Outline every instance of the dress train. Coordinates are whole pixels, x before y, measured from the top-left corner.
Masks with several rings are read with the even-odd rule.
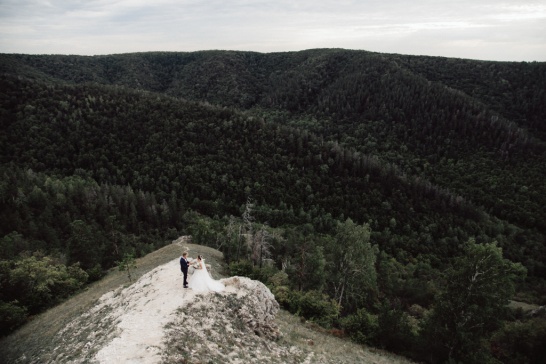
[[[211,291],[218,292],[223,291],[225,288],[224,284],[219,281],[213,279],[208,272],[205,264],[203,259],[199,263],[200,269],[196,268],[188,283],[189,288],[196,292],[207,292]]]

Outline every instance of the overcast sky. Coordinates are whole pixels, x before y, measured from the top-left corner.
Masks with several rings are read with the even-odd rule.
[[[0,53],[55,54],[70,54],[91,55],[149,51],[190,51],[216,49],[267,52],[292,51],[316,48],[336,48],[359,49],[378,52],[506,61],[546,61],[546,0],[302,0],[72,0],[0,0]]]

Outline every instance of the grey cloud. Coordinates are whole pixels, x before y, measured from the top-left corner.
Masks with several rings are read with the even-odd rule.
[[[398,0],[366,0],[362,1],[340,0],[280,0],[276,1],[254,0],[113,0],[58,1],[0,0],[0,52],[43,53],[63,53],[102,54],[106,53],[154,50],[187,51],[202,49],[237,49],[267,52],[307,49],[317,47],[333,47],[363,49],[381,52],[441,55],[484,59],[515,60],[524,55],[526,60],[546,60],[546,4],[532,0],[515,1],[465,0],[455,2],[442,0],[421,0],[409,2]],[[501,43],[504,48],[525,49],[517,53],[494,49]]]

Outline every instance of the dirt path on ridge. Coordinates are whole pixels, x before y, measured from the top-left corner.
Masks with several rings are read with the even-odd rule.
[[[95,355],[95,359],[101,363],[127,362],[142,363],[158,363],[161,359],[163,332],[163,327],[172,319],[171,314],[196,295],[190,290],[182,288],[182,277],[180,273],[179,257],[170,262],[155,269],[141,277],[137,282],[126,288],[116,296],[112,292],[105,295],[101,300],[101,305],[111,305],[117,308],[112,313],[116,318],[117,334],[115,338]]]

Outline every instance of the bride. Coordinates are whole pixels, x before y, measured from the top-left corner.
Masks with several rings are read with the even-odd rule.
[[[207,270],[204,260],[199,254],[197,260],[197,265],[195,266],[195,270],[189,281],[189,288],[196,292],[205,292],[212,291],[219,292],[224,290],[225,286],[219,281],[212,279]]]

